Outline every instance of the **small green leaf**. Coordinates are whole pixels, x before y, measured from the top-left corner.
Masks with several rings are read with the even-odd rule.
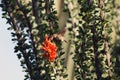
[[[17,55],[18,59],[21,59],[22,55],[21,57],[21,53],[20,53],[18,54]]]

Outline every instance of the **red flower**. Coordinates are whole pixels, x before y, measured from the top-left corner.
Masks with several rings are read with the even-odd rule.
[[[51,42],[51,40],[52,39],[48,38],[47,34],[45,37],[45,40],[42,45],[41,49],[46,52],[45,53],[43,56],[44,57],[48,59],[50,61],[54,61],[54,60],[57,56],[56,50],[57,52],[57,47],[55,43]]]

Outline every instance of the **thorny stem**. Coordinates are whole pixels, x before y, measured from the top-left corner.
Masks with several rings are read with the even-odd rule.
[[[111,65],[110,57],[111,58],[109,51],[109,44],[107,40],[104,40],[104,45],[105,51],[107,58],[107,64],[109,68]],[[100,8],[104,8],[104,4],[103,0],[98,0],[98,5]],[[100,13],[100,17],[103,22],[104,19],[104,11],[101,10]],[[109,79],[112,80],[112,71],[110,70],[108,71],[109,77]],[[104,38],[107,39],[108,37],[107,33],[106,35],[105,33]],[[103,25],[103,27],[104,27],[104,26]]]
[[[80,62],[77,64],[82,68],[84,66],[82,65],[84,60],[83,55],[84,57],[85,47],[86,43],[85,42],[85,34],[83,34],[83,41],[81,47],[82,52],[78,54],[80,55],[78,55]],[[68,5],[68,10],[69,8],[68,14],[69,12],[69,17],[71,17],[70,13],[71,15],[72,13],[72,11],[74,7],[72,6],[74,6],[71,1]],[[77,27],[76,22],[77,22],[76,18],[72,17],[72,28],[76,28]],[[82,71],[81,74],[82,74],[82,78],[85,79],[86,75],[84,71]]]
[[[54,24],[53,26],[53,21],[49,18],[51,11],[50,7],[51,5],[51,0],[45,0],[45,7],[46,13],[48,16],[48,20],[47,20],[49,23],[51,34],[54,34],[52,32],[53,28]]]
[[[97,38],[98,34],[97,36],[96,25],[98,24],[95,24],[91,27],[91,31],[93,35],[92,37],[93,45],[94,52],[95,58],[95,71],[97,76],[97,80],[101,80],[102,73],[100,69],[101,69],[101,66],[99,58],[100,52],[99,54],[98,47],[98,36]],[[92,4],[92,0],[89,0],[89,4]]]
[[[29,20],[29,17],[28,17],[26,12],[23,10],[22,5],[21,5],[19,0],[16,0],[16,2],[21,11],[22,11],[28,26],[30,33],[30,38],[32,42],[33,50],[34,55],[35,54],[36,61],[38,76],[40,73],[38,62],[38,56],[36,48],[35,44],[36,46],[36,44],[34,40],[34,36],[32,32],[32,25]],[[39,75],[39,79],[42,79],[41,75],[40,77]]]
[[[94,27],[93,25],[91,30],[93,34],[92,38],[93,42],[94,53],[95,57],[95,69],[97,77],[97,80],[101,80],[101,77],[102,73],[100,69],[101,68],[100,65],[101,65],[99,59],[100,52],[99,54],[98,49],[98,41],[96,29],[96,28],[95,24]]]
[[[33,16],[34,16],[36,21],[38,25],[40,24],[39,19],[38,11],[38,7],[39,3],[38,5],[39,2],[36,0],[32,0],[32,8]]]
[[[108,48],[109,44],[107,41],[104,41],[105,52],[107,57],[107,64],[109,68],[111,65],[110,57],[111,58],[109,51],[108,53],[109,49],[109,46]],[[112,71],[110,70],[108,71],[109,77],[109,79],[112,80]],[[104,38],[107,38],[107,35],[104,35]]]
[[[82,66],[84,59],[85,49],[86,41],[86,37],[84,33],[83,34],[83,41],[81,46],[81,50],[82,50],[81,54],[78,55],[80,56],[79,59],[81,60],[79,64],[81,68],[83,68],[83,64]],[[86,77],[86,74],[84,70],[83,69],[82,74],[83,79],[87,78]]]
[[[6,1],[4,1],[4,3],[5,5],[9,16],[10,16],[13,27],[13,28],[15,31],[17,35],[18,43],[22,43],[20,45],[21,48],[23,48],[23,44],[25,44],[20,40],[22,40],[21,35],[20,31],[19,33],[19,28],[17,24],[15,19],[12,14],[9,10],[9,9],[7,9],[8,8],[9,8],[9,3],[8,5]],[[33,73],[32,69],[31,64],[28,58],[28,56],[26,50],[22,50],[22,54],[25,60],[26,65],[29,73],[30,75],[31,80],[33,79],[33,78],[32,71]]]

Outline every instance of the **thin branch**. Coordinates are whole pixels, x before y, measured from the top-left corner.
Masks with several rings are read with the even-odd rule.
[[[19,0],[16,0],[18,6],[23,13],[26,20],[27,24],[30,31],[30,38],[32,42],[32,46],[33,46],[33,52],[35,54],[36,64],[37,65],[37,71],[39,76],[38,77],[39,77],[39,79],[41,79],[41,80],[43,79],[42,76],[39,75],[40,74],[40,70],[39,70],[39,60],[38,60],[38,53],[37,53],[37,50],[35,45],[36,45],[35,41],[34,41],[34,36],[32,32],[32,24],[30,23],[30,21],[29,21],[29,17],[27,17],[27,13],[23,10],[22,5],[20,4]],[[32,5],[34,6],[34,9],[33,10],[35,9],[36,10],[35,2],[33,1]],[[34,12],[34,16],[36,16],[37,17],[37,14],[36,14],[37,11]],[[35,14],[36,14],[36,15]]]
[[[32,0],[32,10],[33,16],[34,16],[36,21],[38,25],[40,24],[39,19],[39,13],[38,15],[39,11],[38,13],[38,7],[39,3],[38,5],[39,2],[36,0]]]
[[[8,10],[7,8],[9,8],[9,4],[8,5],[6,1],[3,3],[5,4],[8,14],[10,18],[13,25],[13,29],[14,29],[17,35],[18,43],[20,43],[22,39],[21,38],[21,34],[18,27],[16,20],[13,16],[11,12],[10,13],[9,9]],[[27,55],[26,50],[22,50],[22,54],[25,60],[26,65],[29,73],[30,75],[31,80],[32,80],[32,76],[33,78],[32,73],[32,68],[29,60]],[[23,47],[23,43],[19,46],[22,48]]]
[[[49,17],[51,12],[50,5],[51,7],[51,0],[45,0],[45,6],[46,14],[48,15],[48,19]],[[52,31],[54,24],[53,26],[53,21],[52,21],[49,19],[48,20],[51,32]],[[52,35],[52,32],[51,33]]]
[[[108,47],[109,45],[108,41],[104,41],[105,53],[106,51],[107,63],[107,64],[110,69],[111,64],[111,60],[110,62],[111,56],[109,52],[109,47]],[[112,74],[113,74],[111,70],[108,71],[109,77],[109,79],[112,80]],[[104,35],[105,40],[107,38],[109,37],[106,35]]]
[[[100,52],[99,54],[98,49],[98,39],[96,29],[95,27],[97,26],[93,25],[91,31],[93,34],[92,38],[93,44],[94,53],[95,57],[95,69],[97,77],[97,80],[101,80],[102,74],[101,70],[99,69],[101,69],[100,64],[101,66],[99,59]]]
[[[107,58],[107,64],[109,68],[111,65],[111,61],[110,60],[111,56],[109,52],[109,45],[108,41],[104,40],[104,45],[105,51]],[[104,8],[104,4],[103,0],[98,0],[98,5],[100,8]],[[104,19],[104,11],[102,10],[100,12],[100,16],[102,22]],[[112,80],[112,71],[110,70],[108,71],[109,77],[109,79]],[[106,35],[105,33],[104,38],[107,39],[108,37],[107,33]],[[104,26],[103,25],[103,27],[104,27]]]
[[[22,5],[21,5],[19,0],[16,0],[17,5],[21,11],[22,13],[23,11],[23,14],[26,20],[28,26],[30,30],[30,34],[32,30],[32,26],[29,20],[29,16],[28,18],[26,11],[24,10],[23,9]]]

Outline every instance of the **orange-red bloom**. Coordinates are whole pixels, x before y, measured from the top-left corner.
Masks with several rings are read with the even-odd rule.
[[[46,52],[45,53],[44,55],[43,53],[43,57],[47,58],[49,61],[54,61],[54,60],[57,56],[56,50],[57,52],[57,47],[55,43],[51,42],[51,40],[52,39],[48,38],[47,34],[45,37],[45,40],[42,45],[41,49]]]

